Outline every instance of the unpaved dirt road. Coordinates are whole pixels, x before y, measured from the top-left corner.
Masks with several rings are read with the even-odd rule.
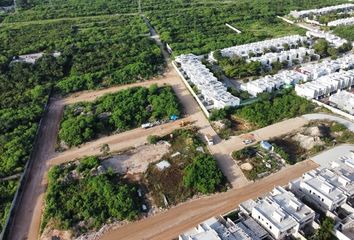
[[[63,106],[57,99],[51,98],[46,116],[43,119],[42,126],[39,131],[38,142],[38,149],[33,149],[33,156],[35,160],[30,170],[28,180],[24,186],[23,194],[18,208],[17,208],[13,223],[10,230],[9,239],[17,240],[28,239],[37,239],[39,229],[42,210],[42,204],[46,186],[46,176],[48,169],[48,162],[54,153],[60,119],[63,111]]]
[[[166,240],[176,238],[181,233],[189,229],[194,227],[199,223],[211,217],[226,213],[236,208],[242,202],[248,199],[252,199],[263,195],[272,190],[274,186],[285,185],[291,180],[301,176],[304,173],[319,166],[312,161],[308,160],[282,170],[275,174],[265,178],[259,181],[237,189],[233,189],[227,192],[187,202],[170,209],[166,212],[158,214],[149,218],[141,220],[135,223],[131,223],[106,233],[101,238],[101,240],[115,240],[119,239],[130,240],[154,239],[158,240],[162,239]]]

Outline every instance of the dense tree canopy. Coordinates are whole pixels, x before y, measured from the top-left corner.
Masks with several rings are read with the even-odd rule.
[[[304,114],[310,112],[313,108],[313,104],[309,101],[305,99],[298,96],[293,92],[286,91],[282,95],[274,97],[269,98],[265,98],[260,101],[253,104],[242,107],[236,110],[235,114],[253,124],[259,127],[263,127],[285,119],[290,118]]]
[[[94,169],[97,165],[99,159],[92,157],[82,159],[76,169],[82,173],[80,179],[67,177],[71,172],[77,170],[71,166],[57,166],[52,168],[49,173],[48,182],[48,188],[45,200],[45,206],[44,217],[42,227],[45,227],[48,222],[52,220],[58,229],[68,229],[76,226],[82,232],[99,227],[109,219],[123,220],[126,219],[131,220],[137,218],[139,211],[139,206],[137,200],[136,188],[127,183],[123,183],[114,173],[106,173],[97,175],[93,175],[90,170]],[[85,221],[85,226],[77,226],[80,221]]]
[[[172,115],[180,115],[180,105],[171,87],[166,86],[159,88],[153,84],[150,88],[136,87],[121,91],[114,94],[110,94],[100,98],[96,101],[92,103],[80,103],[66,108],[59,132],[59,138],[70,146],[75,146],[88,141],[100,134],[110,133],[116,130],[120,132],[137,127],[146,122],[158,120],[167,119]]]
[[[193,159],[192,163],[187,166],[184,171],[184,175],[183,180],[184,184],[187,188],[191,188],[198,192],[204,193],[214,193],[221,184],[223,180],[223,175],[218,167],[216,162],[214,158],[210,155],[206,154],[200,154]]]

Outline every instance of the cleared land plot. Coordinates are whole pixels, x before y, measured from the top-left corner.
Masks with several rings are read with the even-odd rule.
[[[270,141],[275,148],[275,152],[281,155],[289,164],[293,164],[304,160],[309,158],[314,155],[324,150],[331,148],[337,144],[354,143],[354,133],[347,129],[345,126],[338,123],[327,121],[312,121],[307,125],[292,133],[275,138],[271,139]]]
[[[168,141],[171,146],[168,153],[162,157],[160,163],[168,163],[168,167],[161,169],[158,164],[150,164],[144,176],[146,184],[151,193],[154,204],[160,207],[166,207],[171,205],[175,205],[186,200],[199,193],[211,193],[224,188],[226,182],[221,172],[217,166],[215,161],[208,152],[206,147],[197,134],[197,129],[183,129],[175,130],[172,134],[162,137],[163,140]]]
[[[110,154],[111,156],[103,161],[102,160],[102,165],[107,168],[112,168],[113,171],[118,173],[136,176],[140,179],[140,174],[145,172],[148,168],[148,165],[159,160],[166,154],[169,152],[169,144],[165,142],[159,142],[154,145],[148,144],[150,145],[144,145],[122,153],[120,154]]]

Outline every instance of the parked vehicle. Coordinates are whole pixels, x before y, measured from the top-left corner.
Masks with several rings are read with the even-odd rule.
[[[207,134],[204,136],[206,141],[207,141],[208,145],[214,145],[214,142],[212,136],[208,134]]]
[[[153,125],[152,123],[145,123],[141,125],[141,128],[146,129],[154,126]]]

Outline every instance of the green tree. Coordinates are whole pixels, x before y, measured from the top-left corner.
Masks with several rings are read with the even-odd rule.
[[[193,159],[192,163],[187,166],[184,171],[183,183],[185,187],[194,189],[195,191],[203,193],[214,193],[221,184],[223,180],[223,175],[218,167],[216,162],[214,158],[210,155],[206,154],[200,154]]]
[[[313,48],[315,49],[316,53],[320,55],[321,57],[325,57],[328,56],[329,52],[328,54],[329,42],[324,39],[320,39],[315,42],[317,43],[315,43]]]

